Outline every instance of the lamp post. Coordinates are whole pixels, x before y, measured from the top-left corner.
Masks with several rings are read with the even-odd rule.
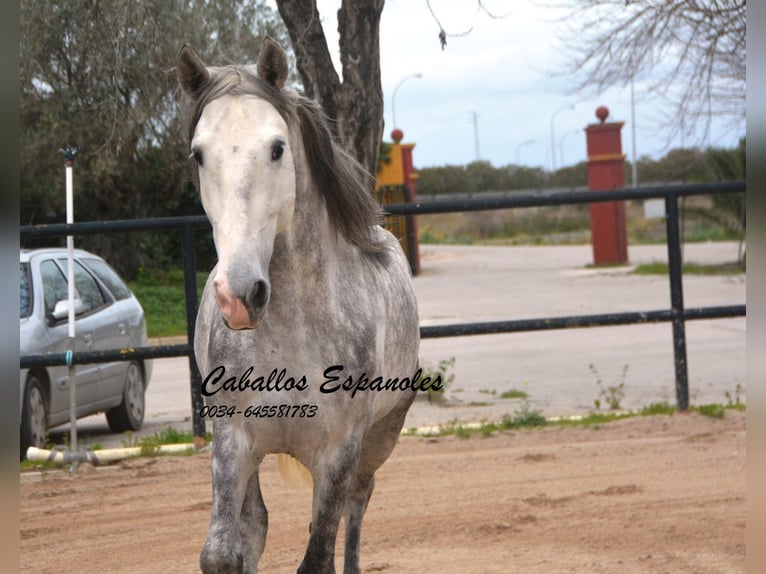
[[[517,145],[515,149],[514,158],[514,162],[516,166],[520,165],[520,149],[525,146],[535,143],[535,139],[530,139],[522,142]]]
[[[475,161],[480,161],[479,133],[478,132],[478,116],[476,112],[472,110],[471,115],[471,120],[473,125],[474,139]]]
[[[398,82],[393,91],[392,98],[392,116],[393,124],[392,128],[397,128],[395,106],[395,101],[397,92],[399,88],[403,83],[409,79],[418,78],[422,77],[422,73],[416,73],[404,77]]]
[[[75,452],[78,447],[76,405],[77,407],[76,390],[76,380],[75,367],[72,361],[72,356],[75,350],[75,339],[76,335],[75,314],[74,240],[72,235],[66,235],[68,257],[67,262],[68,309],[68,338],[69,348],[66,355],[67,361],[69,380],[70,434],[70,449]],[[65,157],[66,197],[66,221],[68,225],[74,223],[73,167],[73,163],[79,148],[75,146],[70,145],[58,151]]]
[[[559,112],[566,110],[572,110],[576,107],[573,103],[565,106],[561,107],[554,111],[551,117],[550,123],[551,139],[551,155],[552,171],[555,171],[556,167],[555,147],[556,145],[555,139],[554,122],[556,117]]]
[[[634,77],[631,75],[630,86],[631,110],[631,125],[632,147],[632,168],[631,166],[632,174],[632,187],[637,187],[637,169],[636,146],[636,131],[635,108],[634,81]]]
[[[564,159],[564,142],[565,138],[569,135],[578,134],[582,133],[582,129],[574,129],[564,133],[561,137],[559,141],[559,148],[560,164],[563,166],[565,162]]]

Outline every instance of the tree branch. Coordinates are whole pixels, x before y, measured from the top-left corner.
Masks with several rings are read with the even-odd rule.
[[[278,10],[288,30],[296,58],[296,66],[301,77],[307,97],[317,100],[330,118],[337,119],[337,109],[335,95],[340,88],[340,80],[332,62],[327,42],[316,5],[316,0],[307,1],[277,0]]]
[[[745,0],[637,0],[633,2],[589,0],[565,0],[555,6],[566,10],[566,16],[560,20],[566,31],[560,36],[568,62],[556,75],[566,75],[577,80],[572,92],[597,93],[611,87],[623,87],[636,78],[653,77],[647,91],[661,94],[672,102],[675,109],[672,138],[680,129],[689,132],[695,127],[683,118],[701,119],[703,138],[707,137],[712,116],[724,112],[740,122],[745,117]]]

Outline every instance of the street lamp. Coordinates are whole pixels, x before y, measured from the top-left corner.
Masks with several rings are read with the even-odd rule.
[[[560,164],[563,166],[565,162],[564,159],[564,142],[565,138],[569,135],[577,134],[581,134],[583,130],[581,129],[574,129],[564,133],[561,137],[559,141],[560,160]]]
[[[392,129],[398,127],[396,123],[395,102],[396,94],[399,88],[403,83],[409,79],[422,77],[422,73],[417,73],[406,76],[399,81],[395,87],[392,96],[392,116],[393,124]]]
[[[517,145],[515,149],[514,160],[515,165],[518,166],[520,165],[520,149],[525,146],[535,143],[535,139],[531,139],[522,142]]]
[[[632,151],[632,187],[637,187],[637,173],[636,150],[636,131],[635,108],[634,81],[634,76],[631,74],[630,84],[631,116]]]
[[[552,171],[555,171],[556,167],[555,148],[556,144],[555,140],[554,123],[555,118],[559,112],[566,110],[572,110],[576,107],[574,104],[570,104],[555,110],[551,117],[550,123],[551,139],[551,149]]]

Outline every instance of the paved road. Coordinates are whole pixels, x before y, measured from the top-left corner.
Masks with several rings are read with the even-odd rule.
[[[520,399],[500,399],[501,393],[515,389],[528,393],[529,406],[549,416],[583,414],[592,409],[601,389],[624,384],[623,408],[639,408],[651,402],[675,400],[671,325],[657,324],[422,340],[421,363],[434,369],[440,360],[454,358],[454,380],[447,391],[448,406],[435,406],[419,399],[408,414],[407,427],[444,423],[455,420],[463,422],[498,419],[523,407]],[[629,274],[627,268],[597,270],[586,267],[592,260],[590,246],[490,247],[428,245],[421,248],[422,274],[415,279],[421,321],[423,325],[667,309],[669,305],[669,284],[666,276],[638,276]],[[746,318],[687,322],[688,364],[691,404],[721,403],[740,386],[740,399],[745,400]],[[153,377],[147,392],[147,421],[139,436],[170,426],[179,430],[191,430],[188,372],[186,359],[155,360]],[[744,275],[684,277],[684,300],[687,307],[745,303],[746,282]],[[731,242],[685,245],[685,260],[700,263],[721,263],[736,260],[737,245]],[[125,437],[107,434],[104,415],[96,415],[77,422],[81,443],[118,447]],[[667,260],[665,246],[638,246],[629,248],[630,264]],[[69,433],[66,425],[56,430]],[[62,433],[52,433],[54,440]]]

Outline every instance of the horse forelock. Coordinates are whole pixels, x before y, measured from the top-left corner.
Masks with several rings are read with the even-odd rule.
[[[254,96],[265,100],[275,108],[291,129],[299,129],[309,171],[316,186],[324,201],[330,222],[345,239],[365,252],[382,252],[385,246],[376,236],[374,228],[380,221],[382,216],[380,208],[371,193],[374,179],[354,158],[342,149],[333,136],[329,120],[316,101],[300,96],[290,89],[278,90],[256,76],[254,70],[247,66],[232,66],[210,68],[211,81],[194,101],[190,103],[187,113],[187,131],[188,143],[192,141],[197,125],[206,105],[223,95],[244,96]],[[197,163],[192,162],[195,184],[199,185]]]

